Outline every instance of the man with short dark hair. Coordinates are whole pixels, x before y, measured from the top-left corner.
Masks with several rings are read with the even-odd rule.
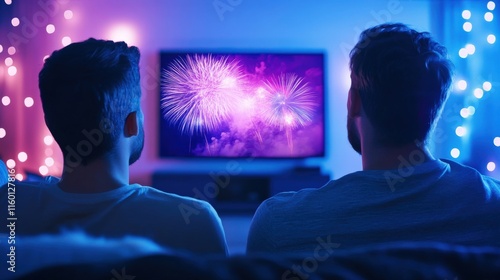
[[[83,231],[91,236],[115,237],[134,236],[145,237],[163,246],[200,253],[226,254],[227,247],[220,219],[214,209],[206,202],[163,192],[149,187],[129,183],[129,166],[139,158],[144,145],[143,116],[140,106],[141,91],[139,69],[140,54],[138,48],[123,43],[92,39],[71,44],[53,53],[45,62],[39,76],[39,85],[46,124],[63,152],[64,164],[62,176],[59,182],[48,180],[42,184],[16,183],[16,216],[19,220],[16,225],[16,234],[27,235],[46,233],[58,233],[65,230]],[[0,188],[0,201],[7,201],[7,189]],[[7,211],[2,211],[0,217],[6,221]],[[192,209],[187,216],[185,208]]]
[[[435,159],[428,149],[429,136],[447,98],[452,78],[452,65],[447,56],[445,47],[433,40],[427,32],[418,32],[403,24],[383,24],[363,31],[350,56],[351,82],[347,104],[348,110],[347,126],[349,142],[362,157],[363,171],[356,172],[330,182],[321,188],[281,193],[267,200],[258,208],[251,225],[247,247],[247,252],[312,252],[319,247],[323,253],[338,249],[346,249],[371,244],[400,241],[436,241],[467,245],[489,245],[500,246],[500,222],[500,181],[480,174],[475,170],[451,161]]]

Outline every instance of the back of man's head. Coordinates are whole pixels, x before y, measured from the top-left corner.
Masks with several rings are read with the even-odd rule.
[[[391,146],[405,145],[411,142],[426,140],[436,121],[447,98],[452,78],[452,63],[448,60],[445,47],[433,40],[427,32],[418,32],[403,24],[381,24],[362,32],[359,41],[351,52],[350,66],[352,77],[352,89],[357,90],[360,96],[364,111],[376,131],[375,139],[380,145]]]
[[[98,40],[92,38],[85,41],[71,44],[58,51],[53,52],[51,56],[47,58],[39,75],[39,85],[46,124],[65,156],[72,151],[82,158],[82,163],[85,164],[106,154],[113,149],[123,130],[126,117],[129,113],[139,110],[141,92],[140,88],[139,63],[140,53],[136,47],[128,47],[126,43]]]

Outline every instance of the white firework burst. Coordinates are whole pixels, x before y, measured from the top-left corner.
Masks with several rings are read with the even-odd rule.
[[[239,62],[235,60],[229,61],[228,56],[215,57],[210,54],[202,55],[195,54],[174,60],[162,73],[162,93],[161,106],[165,118],[178,126],[180,131],[192,135],[196,133],[204,133],[216,130],[226,121],[231,118],[242,96],[242,87],[244,76],[240,68]]]

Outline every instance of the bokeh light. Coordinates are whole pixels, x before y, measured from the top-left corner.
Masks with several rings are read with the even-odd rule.
[[[48,24],[46,27],[46,32],[49,34],[51,34],[55,32],[55,26],[52,24]]]
[[[496,147],[500,147],[500,137],[495,137],[493,141],[493,142]]]
[[[11,76],[15,76],[17,73],[17,68],[14,66],[10,66],[8,69],[8,74]]]
[[[14,55],[16,52],[16,48],[14,46],[10,46],[12,47],[9,47],[7,51],[9,55]]]
[[[491,82],[487,81],[486,80],[483,84],[483,87],[484,91],[490,91],[492,87],[492,86]]]
[[[462,14],[463,19],[468,20],[469,18],[470,20],[471,14],[470,10],[464,10],[463,9]]]
[[[460,150],[458,148],[454,148],[450,151],[450,155],[454,158],[458,158],[460,155]]]
[[[70,19],[74,18],[73,17],[73,12],[70,10],[66,10],[64,13],[64,18],[69,20]]]
[[[45,145],[49,146],[53,144],[54,140],[52,136],[50,135],[48,135],[44,137],[44,141]]]
[[[467,49],[463,48],[462,47],[459,51],[459,56],[462,58],[466,58],[468,55],[468,53]]]
[[[493,13],[489,12],[487,12],[484,14],[484,18],[487,22],[491,22],[493,19],[494,18]]]
[[[4,1],[7,5],[11,5],[12,4],[12,0],[4,0]]]
[[[49,170],[48,171],[48,167],[44,165],[43,165],[39,167],[39,173],[43,176],[47,175]]]
[[[11,101],[10,97],[6,96],[5,96],[3,97],[2,97],[1,101],[4,106],[8,106],[11,102]]]
[[[470,106],[468,107],[467,108],[470,116],[471,116],[475,114],[475,108],[474,106]]]
[[[488,11],[489,10],[491,11],[494,10],[496,5],[495,4],[493,1],[489,1],[487,4]]]
[[[478,88],[477,87],[474,91],[474,95],[477,99],[481,99],[484,95],[484,93],[482,89]]]
[[[15,168],[16,164],[16,163],[13,159],[9,159],[5,162],[7,167],[13,169],[11,168]]]
[[[466,128],[462,126],[458,126],[455,131],[456,135],[460,137],[461,137],[465,136],[466,132]]]
[[[469,55],[471,55],[475,53],[475,46],[472,44],[466,44],[465,48],[467,51]]]
[[[20,22],[19,18],[15,17],[13,18],[12,18],[11,22],[12,26],[17,27],[20,23]]]
[[[29,97],[26,97],[24,100],[24,105],[29,108],[30,106],[31,108],[34,104],[34,102],[33,98]]]
[[[13,59],[10,57],[6,57],[8,58],[5,58],[4,62],[6,66],[11,66],[13,63]]]
[[[470,22],[465,22],[463,25],[463,27],[464,31],[469,32],[472,30],[472,23]]]
[[[61,41],[63,46],[66,46],[72,43],[72,41],[70,37],[68,36],[64,36]]]
[[[458,86],[456,87],[460,90],[465,90],[467,87],[467,82],[464,80],[459,80],[456,85]]]
[[[25,162],[27,160],[28,156],[26,152],[22,152],[18,153],[18,158],[20,162]]]
[[[487,37],[487,42],[490,44],[494,44],[496,40],[496,36],[492,34],[489,34]]]
[[[24,178],[22,174],[18,173],[18,175],[17,173],[15,177],[18,181],[22,181]]]
[[[47,157],[44,162],[45,162],[45,165],[49,167],[53,166],[54,164],[55,163],[53,158],[51,157]]]
[[[487,170],[491,172],[493,172],[496,168],[496,164],[493,162],[488,162],[487,166]]]
[[[4,128],[0,128],[0,138],[4,138],[6,135],[6,130]]]

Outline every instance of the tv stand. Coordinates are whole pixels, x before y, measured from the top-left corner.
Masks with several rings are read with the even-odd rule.
[[[301,167],[292,169],[288,171],[272,173],[245,173],[237,174],[226,171],[212,172],[177,172],[166,170],[153,172],[152,186],[160,190],[184,196],[192,197],[204,200],[210,203],[219,212],[236,212],[253,213],[262,201],[281,192],[288,191],[297,191],[304,188],[318,188],[329,182],[330,176],[321,174],[320,167],[306,168]]]

